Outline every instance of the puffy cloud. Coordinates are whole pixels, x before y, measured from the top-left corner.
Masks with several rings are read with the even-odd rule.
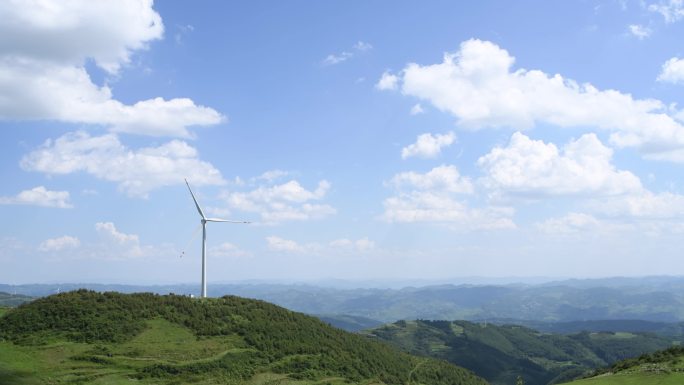
[[[0,6],[4,21],[0,29],[0,119],[43,119],[108,126],[113,131],[159,136],[190,136],[188,126],[217,124],[223,120],[223,116],[213,109],[197,105],[192,100],[184,98],[170,99],[155,98],[128,105],[114,99],[110,87],[94,85],[84,66],[88,58],[113,76],[129,63],[134,52],[146,48],[149,42],[162,37],[163,29],[161,18],[152,8],[152,0],[101,1],[96,4],[85,0],[67,2],[55,1],[4,2]]]
[[[273,169],[275,170],[270,170],[265,172],[259,176],[254,179],[258,180],[263,180],[270,183],[274,181],[289,175],[289,172],[277,169]]]
[[[39,186],[29,190],[23,191],[13,197],[0,197],[0,204],[14,204],[31,205],[47,207],[66,208],[73,208],[72,204],[69,202],[70,194],[68,191],[52,191],[48,190],[43,186]]]
[[[32,1],[11,0],[0,3],[0,11],[4,21],[0,27],[0,51],[4,57],[21,57],[65,64],[81,64],[88,58],[92,58],[98,66],[111,73],[116,73],[122,65],[128,64],[134,51],[146,48],[150,41],[161,39],[164,29],[160,15],[152,8],[153,0],[116,0],[93,2],[87,0],[63,1]]]
[[[66,236],[50,239],[45,240],[39,245],[38,250],[45,252],[54,251],[61,251],[61,250],[78,248],[81,243],[78,238],[64,235]]]
[[[473,192],[473,186],[471,180],[466,177],[462,177],[456,167],[452,165],[441,165],[424,174],[413,172],[405,172],[397,174],[391,179],[390,183],[398,189],[406,187],[419,190],[433,190],[444,191],[452,193],[462,193],[469,194]]]
[[[456,138],[454,132],[448,132],[450,133],[433,135],[429,133],[422,134],[417,137],[416,143],[410,145],[402,149],[402,154],[401,152],[402,159],[405,159],[414,156],[425,158],[433,158],[440,154],[443,147],[447,147],[453,143]]]
[[[258,213],[265,224],[272,224],[285,221],[317,219],[335,214],[336,210],[331,205],[311,203],[323,199],[330,187],[330,183],[325,180],[321,180],[315,190],[306,190],[297,180],[291,180],[283,184],[260,186],[253,190],[246,192],[224,192],[220,197],[227,202],[229,208],[249,212]]]
[[[395,75],[390,73],[389,71],[385,71],[375,86],[379,90],[396,90],[398,87],[399,78]]]
[[[630,33],[634,36],[640,40],[642,40],[648,37],[652,34],[652,30],[649,28],[642,25],[639,25],[633,24],[628,27]]]
[[[680,0],[670,0],[668,1],[662,1],[657,4],[652,4],[648,6],[648,10],[654,12],[660,13],[664,18],[667,23],[673,23],[679,20],[684,17],[684,1]]]
[[[462,127],[474,129],[489,127],[510,127],[518,129],[527,129],[539,124],[549,124],[561,127],[593,127],[611,131],[611,143],[621,147],[636,147],[648,155],[657,153],[660,159],[682,161],[676,151],[684,149],[684,127],[667,113],[668,109],[662,102],[652,99],[635,99],[630,95],[614,90],[599,90],[590,84],[581,84],[558,75],[550,76],[539,70],[512,69],[515,59],[505,50],[490,42],[478,40],[469,40],[462,43],[459,52],[445,55],[442,63],[430,65],[408,64],[401,74],[401,78],[386,72],[376,86],[381,89],[398,89],[401,82],[401,93],[428,101],[438,108],[455,116]]]
[[[101,179],[119,183],[119,189],[131,196],[147,197],[150,191],[160,187],[183,183],[183,177],[189,177],[194,185],[220,185],[225,183],[219,171],[209,163],[199,160],[196,149],[182,141],[174,140],[156,147],[147,147],[134,150],[125,147],[113,133],[100,136],[92,136],[84,132],[71,132],[55,140],[48,140],[41,146],[23,157],[20,164],[24,170],[41,172],[52,175],[85,172]]]
[[[642,186],[638,177],[628,171],[617,170],[611,161],[613,151],[602,144],[595,134],[586,134],[564,146],[561,152],[554,144],[531,139],[523,134],[518,132],[513,134],[510,141],[506,147],[496,147],[478,160],[478,164],[486,173],[482,180],[483,184],[490,189],[506,193],[559,195],[586,194],[614,195],[642,191]]]
[[[353,48],[356,50],[361,51],[367,51],[372,49],[373,47],[371,44],[363,41],[358,41],[354,46]]]
[[[456,228],[461,228],[469,230],[488,229],[515,228],[511,219],[513,212],[511,208],[500,207],[472,208],[465,202],[459,199],[455,194],[471,194],[473,190],[472,182],[467,178],[461,177],[456,167],[443,165],[435,168],[424,174],[413,172],[406,172],[395,175],[391,180],[389,184],[395,187],[395,195],[385,199],[383,203],[384,211],[381,218],[388,222],[428,222],[448,224]]]
[[[666,82],[676,84],[684,82],[684,59],[680,59],[676,57],[673,57],[665,62],[662,67],[661,73],[658,75],[657,80],[662,82]]]
[[[120,259],[143,258],[157,257],[161,255],[167,255],[173,252],[165,245],[161,247],[157,246],[141,244],[138,234],[127,234],[122,232],[117,229],[114,223],[110,222],[99,222],[95,224],[95,229],[100,237],[99,243],[87,245],[82,256],[89,258],[102,259]]]

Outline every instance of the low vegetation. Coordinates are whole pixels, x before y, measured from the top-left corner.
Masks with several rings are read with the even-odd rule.
[[[419,358],[398,352],[387,345],[331,327],[313,317],[295,313],[265,302],[229,296],[221,298],[201,300],[172,295],[102,293],[80,290],[39,299],[13,309],[0,318],[0,383],[18,384],[65,383],[88,383],[109,384],[134,382],[140,384],[222,383],[243,384],[334,384],[341,383],[376,384],[483,384],[487,383],[468,371],[439,360]]]
[[[638,385],[678,385],[684,383],[684,348],[680,347],[673,347],[668,349],[648,354],[643,354],[638,357],[620,361],[608,367],[597,370],[586,378],[572,382],[571,385]]]

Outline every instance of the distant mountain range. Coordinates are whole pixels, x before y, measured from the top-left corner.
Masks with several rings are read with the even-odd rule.
[[[550,323],[601,320],[638,320],[665,323],[684,321],[684,277],[645,277],[641,278],[616,278],[558,281],[539,284],[479,285],[440,285],[397,289],[375,288],[342,289],[338,288],[291,284],[210,284],[210,296],[232,295],[265,300],[290,309],[310,314],[341,314],[385,322],[392,322],[403,319],[462,320],[501,320],[518,323],[533,322]],[[1,285],[0,291],[37,297],[82,288],[100,291],[172,293],[181,294],[198,294],[198,285],[180,285],[146,286],[90,284],[67,284]]]
[[[400,321],[365,331],[364,334],[389,343],[411,354],[442,359],[471,370],[494,385],[515,384],[518,377],[522,377],[527,385],[542,385],[562,383],[625,358],[629,358],[671,347],[677,340],[650,333],[638,333],[626,332],[618,330],[607,332],[583,332],[567,335],[543,333],[517,325],[496,325],[463,321],[419,321]]]

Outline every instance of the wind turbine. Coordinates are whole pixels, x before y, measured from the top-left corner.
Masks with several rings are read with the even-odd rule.
[[[222,222],[244,224],[248,224],[251,222],[245,221],[236,221],[217,218],[207,218],[204,214],[186,178],[185,180],[186,184],[189,190],[198,211],[201,217],[202,231],[202,281],[201,298],[207,298],[206,273],[206,226],[207,222]]]

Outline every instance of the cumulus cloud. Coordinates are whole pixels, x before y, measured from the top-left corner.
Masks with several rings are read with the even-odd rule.
[[[404,159],[415,156],[425,158],[433,158],[439,155],[443,147],[447,147],[454,143],[456,136],[452,131],[446,134],[439,134],[433,135],[429,133],[422,134],[417,137],[416,143],[415,143],[403,148],[401,153],[402,159]]]
[[[640,40],[647,38],[652,35],[652,31],[651,29],[647,27],[642,25],[633,24],[628,26],[629,32],[634,36]]]
[[[193,185],[221,185],[225,183],[219,171],[210,164],[199,159],[196,149],[182,141],[174,140],[156,147],[146,147],[134,150],[123,145],[115,134],[108,134],[100,136],[93,136],[81,131],[66,134],[55,140],[48,140],[41,146],[23,157],[20,164],[24,170],[41,172],[50,175],[60,175],[78,172],[85,172],[101,179],[118,183],[119,189],[130,196],[147,197],[149,192],[160,187],[183,183],[183,177],[191,178]]]
[[[595,134],[585,134],[578,139],[571,141],[560,150],[554,144],[532,139],[518,132],[513,134],[510,141],[506,147],[496,147],[478,160],[478,165],[486,172],[481,181],[489,189],[511,194],[569,195],[582,194],[617,195],[643,190],[638,177],[628,171],[617,170],[612,163],[612,150],[602,144]]]
[[[413,172],[406,172],[395,175],[388,184],[395,188],[395,194],[383,201],[384,211],[381,218],[388,222],[428,222],[449,224],[454,227],[470,230],[489,229],[514,228],[515,226],[511,218],[514,213],[512,209],[503,207],[472,208],[462,199],[458,195],[469,194],[473,193],[473,185],[469,178],[461,177],[456,167],[451,165],[441,165],[424,174]]]
[[[635,99],[630,95],[614,90],[600,90],[590,84],[581,84],[557,74],[552,76],[538,70],[512,69],[515,59],[505,50],[490,42],[473,39],[463,42],[458,52],[445,55],[442,63],[430,65],[408,64],[398,77],[386,72],[376,86],[381,89],[400,89],[402,93],[432,103],[435,107],[456,117],[460,126],[472,129],[491,127],[509,127],[521,130],[531,128],[538,124],[548,124],[561,127],[590,127],[609,130],[611,143],[620,147],[636,147],[648,156],[655,154],[662,160],[684,161],[684,127],[668,114],[667,106],[655,99]]]
[[[225,118],[213,109],[199,105],[186,98],[169,99],[155,98],[131,104],[126,104],[114,99],[110,87],[95,85],[85,68],[86,61],[90,60],[111,75],[117,75],[123,67],[129,64],[135,51],[146,49],[151,41],[162,38],[164,29],[160,16],[153,8],[150,0],[101,1],[96,4],[86,0],[81,1],[3,2],[0,6],[4,21],[0,28],[0,119],[43,119],[105,126],[114,131],[157,136],[190,136],[189,126],[217,124]]]
[[[673,23],[678,21],[684,17],[684,1],[680,0],[670,0],[668,1],[662,1],[656,4],[651,4],[648,6],[648,10],[654,12],[660,13],[664,18],[667,23]]]
[[[96,231],[100,237],[101,243],[93,247],[98,250],[94,253],[97,257],[117,259],[138,258],[148,256],[153,248],[150,246],[141,246],[138,234],[127,234],[119,231],[112,222],[97,222],[95,226]]]
[[[78,248],[81,244],[80,240],[75,237],[65,235],[61,237],[56,238],[48,239],[40,243],[38,250],[44,252],[57,251],[61,251],[61,250]]]
[[[378,81],[375,86],[379,90],[396,90],[398,87],[399,77],[393,74],[386,70]]]
[[[238,191],[224,192],[220,197],[227,203],[229,208],[247,212],[253,212],[259,214],[264,224],[273,224],[285,221],[318,219],[337,213],[331,205],[314,203],[323,199],[330,188],[330,183],[324,179],[320,181],[315,189],[309,191],[294,179],[281,184],[260,186],[250,191],[242,192]]]
[[[48,190],[43,186],[39,186],[32,189],[23,191],[12,197],[0,197],[0,204],[15,205],[13,204],[26,205],[32,205],[46,207],[67,208],[71,208],[74,206],[69,202],[70,194],[68,191],[52,191]]]
[[[658,75],[657,80],[662,82],[666,82],[675,84],[684,83],[684,59],[680,59],[676,57],[673,57],[665,62],[662,67],[661,73]]]
[[[390,183],[398,189],[407,188],[421,190],[436,190],[456,193],[469,194],[473,192],[473,186],[470,178],[462,177],[456,167],[452,165],[441,165],[423,174],[411,171],[397,174],[391,179]]]

